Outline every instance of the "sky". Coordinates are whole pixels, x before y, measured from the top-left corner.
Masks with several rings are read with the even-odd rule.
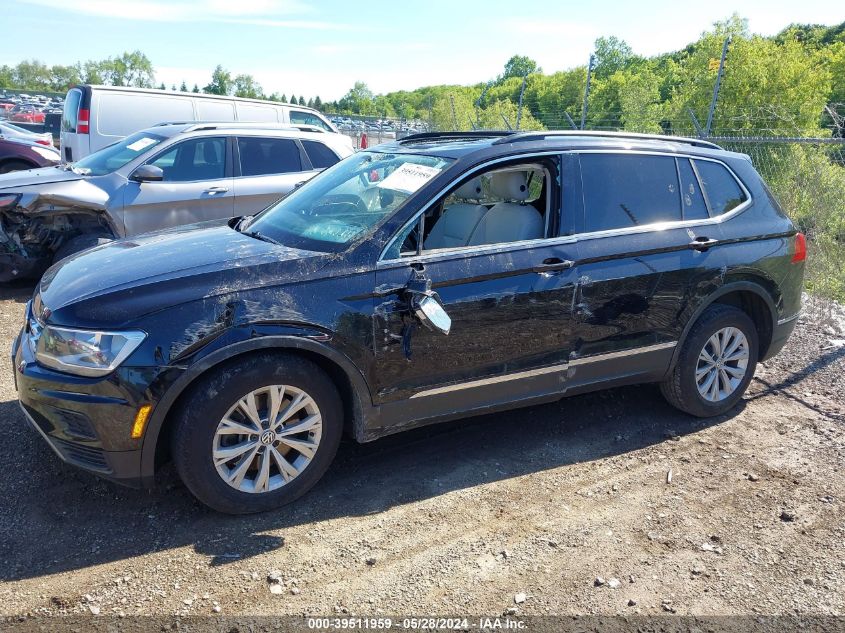
[[[751,32],[770,36],[792,22],[834,24],[845,21],[845,4],[830,0],[708,0],[704,2],[661,0],[526,3],[494,0],[428,0],[420,2],[257,0],[2,0],[3,37],[0,41],[0,63],[13,65],[22,60],[36,58],[50,65],[110,57],[136,49],[145,53],[155,66],[157,83],[206,86],[217,63],[234,74],[251,73],[266,91],[332,100],[342,97],[357,79],[366,82],[373,92],[380,93],[435,84],[470,84],[486,81],[500,74],[506,61],[515,53],[536,59],[546,73],[586,64],[596,37],[614,35],[627,41],[635,53],[646,56],[681,49],[713,24],[736,12],[748,19]]]

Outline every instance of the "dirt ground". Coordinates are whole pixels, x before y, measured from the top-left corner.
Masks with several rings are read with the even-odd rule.
[[[786,351],[760,368],[743,404],[726,416],[701,422],[669,408],[653,385],[569,398],[559,403],[428,428],[363,445],[346,442],[325,479],[297,504],[266,515],[233,518],[213,513],[196,503],[169,468],[161,473],[154,491],[124,489],[63,465],[26,425],[17,405],[9,362],[0,372],[0,436],[7,438],[0,455],[0,615],[92,614],[111,615],[238,614],[355,615],[582,614],[845,614],[845,525],[842,490],[845,483],[845,320],[841,307],[818,302],[808,306]],[[8,346],[20,325],[29,289],[0,290],[0,338]]]

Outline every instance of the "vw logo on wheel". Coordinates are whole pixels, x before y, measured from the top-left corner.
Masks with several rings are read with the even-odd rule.
[[[276,439],[276,435],[274,431],[270,430],[265,430],[260,436],[260,442],[264,445],[269,445],[273,443]]]

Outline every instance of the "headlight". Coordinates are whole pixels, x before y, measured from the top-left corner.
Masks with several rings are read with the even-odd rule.
[[[106,375],[119,366],[145,339],[146,334],[138,331],[108,332],[85,330],[77,330],[50,326],[46,326],[40,333],[36,345],[36,357],[38,362],[45,366],[71,374],[93,377]]]

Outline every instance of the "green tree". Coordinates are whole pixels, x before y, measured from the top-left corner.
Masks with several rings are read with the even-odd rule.
[[[49,91],[52,85],[50,69],[43,62],[33,59],[22,61],[15,66],[13,73],[13,77],[15,85],[27,90],[38,91]]]
[[[292,94],[289,100],[289,103],[292,104],[297,104],[297,100],[296,96]]]
[[[181,92],[188,92],[188,89],[185,80],[182,80],[179,90]]]
[[[200,90],[197,84],[195,83],[191,91],[193,93],[200,93]]]
[[[233,80],[231,74],[220,65],[218,64],[212,73],[211,82],[203,88],[203,92],[208,94],[225,95],[230,95],[234,90]]]
[[[600,37],[595,40],[594,47],[595,62],[593,74],[598,79],[606,78],[619,71],[627,67],[634,57],[631,47],[625,41],[613,36],[608,37]]]
[[[368,114],[372,113],[373,109],[372,105],[373,95],[367,84],[361,81],[356,81],[351,89],[339,100],[338,105],[340,110],[345,113],[362,114]]]
[[[0,88],[10,88],[14,87],[14,73],[13,68],[7,65],[2,65],[0,68]]]
[[[515,77],[521,78],[530,74],[543,72],[536,61],[526,56],[514,55],[505,63],[503,74],[499,76],[497,83],[501,83],[510,78]]]
[[[299,106],[300,105],[305,106],[306,104],[304,97],[301,94],[298,101]]]
[[[319,96],[316,96],[313,101],[312,107],[317,110],[322,110],[323,106],[323,104]]]
[[[105,81],[115,86],[128,86],[144,88],[152,88],[155,74],[151,61],[139,50],[131,52],[125,52],[120,56],[100,62],[100,70]]]
[[[263,90],[261,86],[252,75],[246,74],[239,74],[234,79],[234,95],[238,97],[249,98],[264,98]]]
[[[72,86],[81,83],[79,67],[75,65],[71,66],[54,65],[50,68],[51,82],[51,87],[53,91],[60,92],[65,92]]]
[[[167,89],[166,86],[164,82],[162,82],[158,87],[159,90],[165,90]]]

